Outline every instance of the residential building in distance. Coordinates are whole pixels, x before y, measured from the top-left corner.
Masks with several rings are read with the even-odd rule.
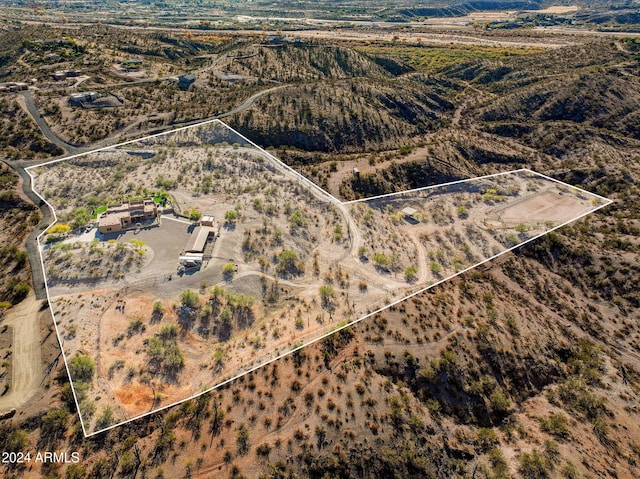
[[[27,90],[28,88],[28,84],[24,82],[5,82],[0,84],[0,92],[6,93],[10,93]]]
[[[82,92],[72,93],[69,97],[69,103],[73,106],[83,106],[87,102],[92,102],[98,99],[99,96],[97,92],[93,91],[94,92]]]
[[[183,75],[178,76],[178,84],[179,88],[183,89],[187,89],[196,81],[196,77],[195,74],[187,74]]]

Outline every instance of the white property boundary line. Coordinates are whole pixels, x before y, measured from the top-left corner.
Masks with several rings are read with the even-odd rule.
[[[53,222],[36,237],[48,301],[66,369],[84,436],[89,437],[123,425],[149,415],[157,413],[208,393],[291,354],[305,347],[318,342],[361,321],[409,299],[464,273],[516,249],[562,227],[611,204],[612,200],[525,168],[456,181],[361,199],[343,202],[332,195],[235,130],[217,118],[192,125],[186,126],[86,152],[80,153],[29,167],[25,169],[31,180],[32,191],[52,210]],[[54,207],[34,188],[34,177],[29,170],[53,164],[98,152],[108,150],[152,138],[158,137],[191,128],[199,127],[212,123],[218,123],[240,137],[305,184],[328,199],[331,203],[345,205],[401,195],[468,182],[525,172],[544,178],[579,192],[603,200],[602,204],[582,214],[501,252],[425,287],[409,294],[359,318],[349,322],[303,344],[294,348],[193,395],[151,411],[132,417],[118,423],[88,434],[81,414],[62,339],[53,310],[42,252],[41,239],[58,220]]]

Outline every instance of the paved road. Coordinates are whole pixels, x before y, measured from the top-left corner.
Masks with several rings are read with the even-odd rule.
[[[39,206],[43,219],[30,235],[27,240],[27,250],[32,268],[33,286],[37,299],[46,299],[46,293],[44,282],[44,275],[41,269],[40,260],[36,239],[39,233],[53,221],[53,214],[49,207],[33,192],[30,177],[24,169],[49,160],[31,161],[22,160],[8,163],[23,180],[23,190],[33,203]],[[67,151],[71,155],[89,151],[122,141],[123,137],[108,138],[90,147],[79,147],[65,142],[53,132],[40,113],[36,105],[31,91],[21,92],[28,111],[42,132],[51,142]],[[227,117],[242,112],[253,106],[256,100],[262,96],[287,86],[281,85],[255,93],[238,106],[220,115],[204,119],[172,124],[142,132],[136,132],[136,136],[160,132],[166,130],[198,123],[209,120]],[[224,58],[222,55],[216,62]]]
[[[33,292],[19,305],[9,311],[3,323],[13,326],[13,353],[12,386],[9,392],[0,398],[0,412],[19,407],[29,400],[39,389],[43,373],[38,318],[39,301],[47,298],[40,256],[36,239],[39,233],[53,221],[53,212],[45,202],[33,191],[31,178],[24,169],[42,163],[48,160],[19,160],[8,163],[22,179],[23,191],[32,202],[40,208],[43,219],[27,238],[26,246],[31,266],[33,286]],[[69,144],[60,139],[50,128],[38,110],[31,92],[27,91],[22,93],[27,109],[42,132],[51,142],[64,149],[71,155],[90,150]],[[282,85],[255,93],[237,107],[215,118],[223,118],[243,111],[251,107],[259,97],[286,86]],[[182,125],[167,125],[167,129]],[[198,120],[189,123],[198,123],[205,120]],[[94,144],[91,149],[98,147]],[[109,140],[116,142],[116,138]]]
[[[7,164],[12,167],[21,178],[23,191],[30,200],[40,209],[42,216],[40,223],[33,229],[27,238],[26,243],[26,247],[29,257],[31,268],[32,282],[35,295],[37,300],[46,299],[46,293],[44,275],[41,265],[41,260],[36,239],[42,230],[48,226],[53,222],[53,212],[50,208],[32,189],[31,178],[24,169],[30,166],[34,166],[47,160],[31,161],[18,160]]]
[[[69,144],[61,139],[51,130],[49,126],[43,118],[35,103],[32,92],[28,90],[20,92],[25,101],[25,104],[30,114],[40,129],[47,139],[57,146],[71,153],[76,153],[82,151],[82,148]]]
[[[210,119],[219,119],[234,115],[241,112],[246,110],[252,106],[258,98],[262,96],[277,90],[278,90],[286,87],[290,85],[281,85],[264,90],[260,91],[252,95],[240,105],[230,110],[229,111],[213,117]]]

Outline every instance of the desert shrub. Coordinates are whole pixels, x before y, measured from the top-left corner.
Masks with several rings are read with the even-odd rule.
[[[65,475],[65,479],[82,479],[86,477],[86,469],[84,465],[78,464],[72,464],[68,466]]]
[[[299,262],[298,256],[296,252],[291,250],[284,250],[279,256],[277,265],[276,266],[276,272],[281,275],[298,275],[302,273],[304,268],[301,262]]]
[[[548,417],[540,419],[541,425],[542,430],[548,433],[558,437],[565,438],[569,436],[569,430],[566,417],[562,414],[550,414]]]
[[[239,455],[244,455],[248,452],[249,448],[249,431],[246,425],[242,424],[238,429],[236,435],[236,443]]]
[[[50,411],[42,418],[41,429],[41,433],[42,437],[50,440],[54,439],[58,439],[66,435],[69,412],[63,409],[55,409]]]
[[[382,268],[387,268],[390,264],[391,262],[389,257],[385,254],[380,252],[376,252],[373,256],[373,261],[377,267]]]
[[[71,375],[74,380],[89,383],[92,381],[95,370],[95,364],[93,360],[88,356],[82,355],[76,355],[70,362],[70,369]]]
[[[26,431],[22,429],[16,429],[7,435],[5,439],[6,441],[2,447],[8,452],[21,452],[26,450],[29,446],[29,442],[28,435]]]
[[[153,321],[158,321],[163,317],[164,313],[164,306],[162,302],[158,300],[153,303],[153,307],[152,318]]]
[[[31,288],[29,284],[25,281],[20,281],[11,288],[11,290],[13,297],[13,302],[18,303],[26,298]]]
[[[530,453],[524,453],[519,458],[519,466],[518,470],[524,479],[545,479],[550,477],[552,466],[545,456],[534,450]]]
[[[475,442],[478,447],[481,451],[486,451],[490,449],[495,447],[498,443],[498,439],[497,435],[493,429],[487,428],[481,428],[477,430]]]
[[[68,233],[70,230],[70,226],[65,224],[56,224],[49,230],[49,234],[59,235]]]
[[[181,293],[180,298],[182,305],[191,308],[195,308],[198,303],[198,293],[190,289],[186,289]]]
[[[228,262],[223,266],[222,270],[223,276],[228,279],[231,279],[236,270],[236,265],[232,262]]]
[[[291,230],[295,230],[299,228],[303,228],[307,226],[307,222],[303,215],[302,211],[299,209],[295,209],[289,217],[289,225]]]
[[[436,261],[431,261],[430,263],[430,267],[431,271],[435,274],[440,274],[442,271],[442,266]]]
[[[103,408],[102,412],[98,418],[96,424],[96,429],[103,429],[111,425],[114,421],[113,411],[112,406],[108,405]]]
[[[320,295],[323,300],[327,300],[334,297],[335,296],[335,292],[333,287],[329,285],[324,285],[319,288]]]
[[[408,282],[412,282],[416,280],[417,278],[417,268],[414,266],[410,266],[405,269],[404,273],[405,279]]]
[[[507,398],[505,394],[499,391],[495,391],[497,392],[492,393],[490,397],[490,402],[493,409],[499,411],[505,411],[509,408],[510,404],[510,400]]]
[[[230,224],[235,223],[238,219],[239,216],[237,211],[235,210],[229,210],[224,213],[225,222],[226,222]]]

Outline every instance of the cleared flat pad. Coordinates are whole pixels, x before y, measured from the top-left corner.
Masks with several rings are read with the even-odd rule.
[[[35,188],[54,209],[57,221],[38,237],[49,299],[86,436],[195,397],[508,251],[608,204],[609,200],[525,169],[351,202],[342,203],[221,122],[213,121],[31,168]],[[66,225],[79,227],[110,204],[139,197],[167,198],[159,219],[133,229],[101,236],[96,229],[67,231]],[[188,218],[196,211],[215,218],[214,233],[205,246],[203,266],[179,276],[177,268],[194,226]]]

